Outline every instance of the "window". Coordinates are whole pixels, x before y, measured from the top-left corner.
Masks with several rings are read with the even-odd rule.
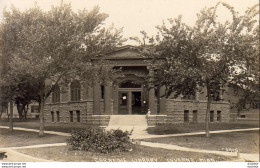
[[[240,118],[246,118],[246,115],[240,115]]]
[[[214,122],[214,111],[210,111],[210,122]]]
[[[70,111],[70,122],[73,122],[73,111]]]
[[[122,106],[126,106],[127,104],[127,96],[128,98],[127,93],[119,93],[119,97],[120,97],[119,101],[119,105]]]
[[[31,113],[39,113],[39,107],[37,106],[31,106]]]
[[[55,112],[51,111],[51,121],[54,122],[54,113]]]
[[[101,85],[101,98],[104,99],[104,95],[105,89],[104,85]]]
[[[197,123],[197,110],[193,110],[193,122],[196,123]]]
[[[77,118],[77,122],[80,122],[80,111],[76,111]]]
[[[54,88],[52,94],[52,102],[55,103],[60,102],[60,87],[57,85],[56,85],[52,88]]]
[[[60,122],[60,115],[59,111],[56,111],[57,121],[58,122]]]
[[[217,121],[219,121],[220,123],[221,119],[221,111],[217,111]]]
[[[80,85],[79,81],[75,81],[73,82],[72,82],[70,87],[71,89],[71,101],[80,101],[80,93],[81,95],[80,90]]]
[[[184,110],[184,122],[189,122],[189,110]]]

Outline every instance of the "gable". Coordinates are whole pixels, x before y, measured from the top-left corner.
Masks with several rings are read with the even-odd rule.
[[[104,55],[101,57],[104,59],[124,59],[143,58],[140,53],[137,49],[131,46],[124,46],[126,47],[122,47],[115,51]]]

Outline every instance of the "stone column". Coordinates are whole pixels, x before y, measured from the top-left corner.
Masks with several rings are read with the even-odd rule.
[[[151,112],[151,114],[156,114],[155,107],[155,92],[154,88],[151,88],[149,91],[149,108]]]
[[[114,110],[113,108],[113,114],[118,114],[118,91],[116,87],[114,85],[113,94],[113,99],[114,101],[113,106]]]
[[[111,89],[112,89],[110,85],[106,84],[108,85],[105,85],[104,101],[104,112],[107,114],[111,114]]]
[[[101,114],[100,112],[100,108],[101,92],[101,87],[99,83],[94,83],[93,90],[93,96],[94,104],[93,113],[96,114]]]
[[[156,114],[155,107],[156,106],[155,99],[155,89],[153,88],[152,87],[149,91],[149,106],[148,106],[151,112],[151,114]],[[154,73],[152,69],[148,67],[149,72],[149,76],[152,77],[153,77]],[[151,87],[151,85],[148,86]]]
[[[196,91],[195,96],[195,100],[199,101],[199,93],[200,95],[199,91]]]
[[[132,93],[130,90],[128,93],[127,99],[128,113],[128,114],[132,114]]]
[[[165,105],[167,104],[165,104],[166,100],[165,96],[163,96],[165,93],[165,86],[162,86],[160,89],[160,113],[165,114],[166,112],[166,110]]]

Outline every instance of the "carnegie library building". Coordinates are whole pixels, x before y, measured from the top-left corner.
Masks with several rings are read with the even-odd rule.
[[[110,117],[114,115],[146,115],[148,126],[151,126],[160,123],[200,123],[205,122],[205,116],[207,103],[205,94],[198,93],[194,96],[180,96],[176,99],[163,97],[165,87],[157,88],[150,88],[145,80],[145,78],[153,73],[149,66],[149,60],[141,55],[135,47],[131,46],[123,46],[115,51],[101,57],[104,63],[115,68],[120,68],[123,75],[115,77],[114,81],[103,84],[93,84],[93,86],[85,85],[80,80],[74,80],[64,88],[56,87],[47,101],[44,111],[45,122],[62,123],[82,123],[92,125],[108,126]],[[233,111],[230,107],[230,101],[234,101],[234,97],[230,94],[222,95],[221,100],[212,102],[210,111],[210,122],[228,122],[230,119],[230,111]],[[93,64],[98,64],[100,60],[98,59],[93,59]],[[61,89],[66,91],[61,92]]]

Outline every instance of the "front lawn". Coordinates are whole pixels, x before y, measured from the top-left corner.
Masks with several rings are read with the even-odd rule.
[[[148,133],[151,134],[161,135],[166,134],[188,133],[193,132],[198,132],[205,131],[205,124],[203,123],[196,123],[198,124],[190,123],[177,123],[175,124],[161,124],[157,125],[154,127],[149,127],[147,130]],[[216,130],[228,130],[235,129],[254,128],[259,127],[259,123],[245,123],[233,122],[230,122],[226,123],[209,123],[209,127],[211,131]]]
[[[258,153],[259,155],[259,131],[248,131],[244,132],[235,132],[225,133],[211,134],[211,138],[206,138],[205,135],[180,136],[176,137],[170,137],[146,139],[143,141],[145,141],[170,144],[186,147],[204,149],[210,150],[227,151],[233,151],[236,149],[243,153]]]
[[[33,145],[43,144],[58,143],[64,143],[68,137],[61,136],[55,135],[47,134],[43,135],[45,136],[39,137],[37,132],[35,132],[19,131],[15,130],[11,132],[7,129],[0,129],[0,147],[15,147]]]
[[[190,152],[176,151],[156,148],[148,147],[137,145],[135,145],[133,150],[129,152],[115,153],[105,154],[95,153],[84,151],[74,151],[70,150],[67,146],[56,147],[52,147],[33,149],[19,149],[18,152],[19,152],[39,158],[50,160],[68,162],[143,162],[141,161],[150,162],[148,161],[157,162],[177,162],[184,161],[182,162],[193,161],[195,162],[200,161],[200,162],[207,161],[231,161],[237,159],[233,157],[221,156],[213,154],[209,154]]]

